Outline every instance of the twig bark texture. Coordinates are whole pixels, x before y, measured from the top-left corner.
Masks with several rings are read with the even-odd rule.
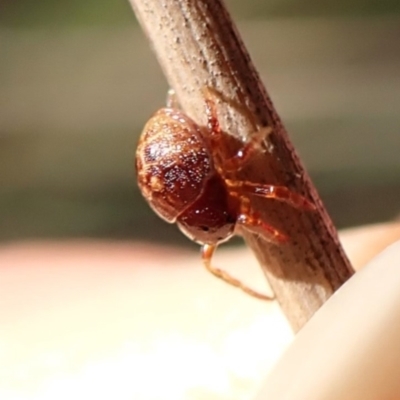
[[[354,272],[338,240],[337,233],[297,155],[256,71],[233,23],[223,4],[218,0],[130,0],[137,17],[149,39],[170,85],[175,91],[184,111],[198,123],[204,125],[206,121],[202,91],[206,85],[221,94],[226,101],[218,101],[219,120],[224,131],[245,140],[262,127],[272,126],[273,132],[265,139],[265,152],[255,160],[242,178],[248,180],[286,186],[312,200],[318,209],[314,212],[305,212],[275,201],[255,200],[254,205],[267,221],[290,237],[289,243],[277,246],[251,234],[245,234],[245,240],[254,251],[285,314],[295,331],[301,328],[313,314]]]

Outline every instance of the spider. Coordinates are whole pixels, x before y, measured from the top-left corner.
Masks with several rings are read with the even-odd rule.
[[[151,207],[161,218],[170,223],[176,223],[181,231],[188,237],[201,245],[201,254],[203,262],[208,271],[229,284],[239,288],[248,294],[259,299],[269,300],[273,298],[257,292],[226,272],[212,265],[212,258],[218,245],[228,240],[234,235],[241,235],[242,228],[262,236],[268,240],[277,243],[282,243],[288,240],[287,236],[267,223],[251,205],[251,198],[255,196],[282,201],[296,208],[310,210],[315,209],[309,200],[285,187],[235,179],[237,172],[246,166],[256,152],[262,151],[261,142],[272,130],[271,126],[261,129],[233,155],[227,144],[227,135],[222,131],[217,116],[214,92],[206,89],[204,93],[205,109],[207,120],[206,126],[200,126],[178,108],[174,97],[170,95],[166,108],[162,108],[153,115],[146,124],[141,135],[136,153],[136,166],[138,186]]]

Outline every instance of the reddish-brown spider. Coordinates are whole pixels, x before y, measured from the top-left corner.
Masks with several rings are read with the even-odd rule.
[[[215,276],[257,298],[266,299],[271,298],[253,290],[227,273],[211,265],[212,257],[218,244],[230,239],[235,234],[240,234],[242,226],[275,242],[285,242],[288,238],[272,226],[265,222],[257,212],[252,209],[250,200],[253,195],[282,201],[301,209],[313,209],[312,204],[302,196],[291,191],[286,187],[237,180],[234,175],[249,161],[254,153],[261,150],[261,142],[272,128],[264,128],[232,156],[226,145],[226,135],[221,130],[217,117],[214,100],[210,91],[205,90],[205,106],[208,123],[205,127],[199,126],[179,109],[172,107],[162,108],[153,115],[144,127],[136,153],[136,165],[138,185],[143,195],[157,214],[169,223],[176,223],[182,232],[192,240],[202,245],[201,252],[205,267]],[[170,98],[167,106],[172,105],[174,101]]]

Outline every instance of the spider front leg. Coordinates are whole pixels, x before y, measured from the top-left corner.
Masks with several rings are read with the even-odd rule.
[[[239,280],[235,278],[226,272],[218,268],[212,266],[212,257],[215,252],[217,245],[204,244],[201,248],[201,253],[204,265],[208,271],[212,273],[213,275],[231,285],[240,289],[244,292],[253,297],[263,300],[267,300],[269,301],[274,299],[274,297],[265,295],[258,292],[250,288]]]
[[[220,140],[221,128],[218,120],[215,101],[211,98],[211,93],[206,87],[203,92],[204,92],[206,110],[207,122],[207,128],[210,134],[212,140]]]
[[[244,165],[250,161],[256,152],[260,151],[262,141],[272,132],[272,127],[264,127],[257,132],[252,135],[249,141],[245,143],[243,147],[237,151],[237,152],[234,156],[223,161],[223,170],[226,172],[238,171],[242,169]]]
[[[245,143],[243,147],[239,149],[235,155],[229,158],[222,159],[221,163],[218,167],[221,173],[225,173],[240,170],[252,157],[260,149],[262,141],[272,132],[272,128],[270,127],[264,127],[260,129],[252,135],[250,140]],[[213,97],[217,96],[209,89],[205,87],[204,94],[206,107],[207,123],[207,127],[209,132],[212,145],[212,150],[215,155],[218,155],[221,150],[220,141],[223,140],[222,136],[222,132],[217,115],[216,104]]]

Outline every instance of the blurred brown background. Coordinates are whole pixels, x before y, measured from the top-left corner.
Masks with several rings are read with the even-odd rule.
[[[141,198],[134,180],[133,154],[142,126],[151,113],[163,105],[167,86],[148,44],[138,27],[127,0],[63,0],[2,0],[0,8],[0,240],[5,241],[38,238],[91,237],[128,238],[190,244],[175,228],[160,221]],[[331,0],[323,2],[316,0],[228,0],[227,4],[238,24],[255,62],[302,158],[315,182],[337,226],[344,227],[396,218],[400,209],[400,3],[396,0]]]

